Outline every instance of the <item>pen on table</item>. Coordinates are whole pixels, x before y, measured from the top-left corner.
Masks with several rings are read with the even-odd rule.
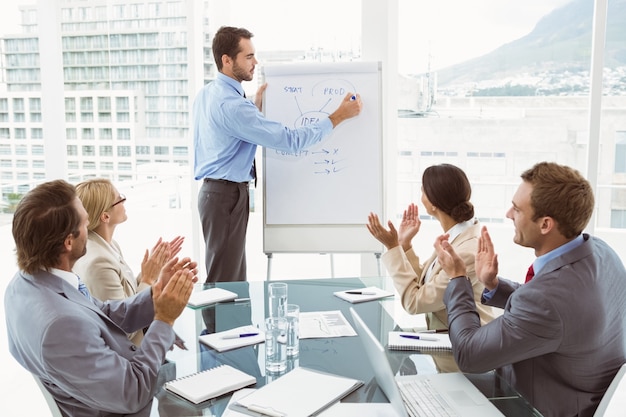
[[[439,341],[439,339],[432,337],[422,336],[414,334],[400,334],[400,337],[411,339],[414,339],[428,341]]]
[[[250,298],[237,298],[233,300],[235,302],[239,302],[250,301]]]
[[[225,335],[220,338],[222,339],[234,339],[247,337],[256,336],[260,333],[241,333],[243,334],[239,334]]]
[[[376,295],[376,292],[370,291],[346,291],[346,294],[359,295]]]
[[[431,329],[427,330],[421,330],[417,332],[419,333],[448,333],[448,329]]]

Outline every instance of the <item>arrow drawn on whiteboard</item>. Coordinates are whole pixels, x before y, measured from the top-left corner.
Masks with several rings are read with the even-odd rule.
[[[345,168],[340,168],[334,167],[332,170],[328,169],[326,169],[322,171],[315,171],[314,174],[324,174],[328,175],[332,173],[336,173],[341,171]]]
[[[313,151],[310,153],[315,154],[321,153],[326,154],[330,153],[330,151],[323,149],[319,151]]]
[[[338,163],[342,161],[343,160],[337,160],[339,161],[333,160],[335,159],[331,160],[326,159],[322,161],[317,161],[313,163],[316,164],[331,164],[333,165]]]

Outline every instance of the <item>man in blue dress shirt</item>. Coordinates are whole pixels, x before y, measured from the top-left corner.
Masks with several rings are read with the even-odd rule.
[[[241,83],[252,80],[257,61],[254,47],[251,41],[253,34],[244,28],[221,27],[214,36],[212,46],[215,61],[219,72],[216,79],[202,88],[194,102],[193,113],[194,147],[195,154],[194,169],[195,179],[204,181],[198,195],[198,206],[206,247],[207,282],[246,280],[245,238],[249,214],[249,182],[257,177],[254,160],[258,145],[282,151],[295,153],[308,148],[322,140],[340,123],[359,114],[363,104],[358,94],[351,100],[353,93],[348,93],[336,111],[316,124],[291,129],[278,122],[267,120],[261,112],[262,98],[266,83],[258,89],[254,102],[246,98]]]

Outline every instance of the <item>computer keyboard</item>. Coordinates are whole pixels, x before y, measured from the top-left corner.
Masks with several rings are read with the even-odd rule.
[[[397,382],[408,412],[411,417],[453,417],[458,415],[450,406],[440,394],[435,391],[427,380],[419,380],[406,379]]]

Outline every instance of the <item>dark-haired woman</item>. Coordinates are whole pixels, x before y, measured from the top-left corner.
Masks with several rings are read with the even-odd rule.
[[[418,234],[420,223],[417,205],[411,203],[404,212],[398,231],[389,220],[387,230],[381,223],[377,215],[370,212],[367,226],[370,233],[388,249],[382,256],[383,263],[393,280],[396,288],[401,296],[401,301],[404,308],[410,314],[426,313],[428,329],[446,329],[448,324],[447,314],[443,300],[443,295],[450,279],[439,265],[434,251],[426,261],[422,263],[412,247],[412,238]],[[460,168],[449,164],[441,164],[428,167],[424,172],[422,178],[422,201],[427,213],[437,219],[445,233],[449,234],[449,241],[459,255],[465,262],[474,290],[474,297],[482,324],[489,322],[495,317],[491,307],[484,305],[480,302],[483,286],[475,277],[474,262],[481,227],[474,215],[474,207],[470,201],[471,187],[466,175]]]

